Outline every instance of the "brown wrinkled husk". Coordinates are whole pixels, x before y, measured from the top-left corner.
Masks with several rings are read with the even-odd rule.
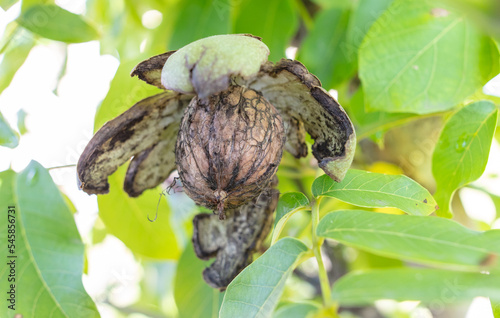
[[[155,187],[164,180],[175,167],[174,159],[172,155],[163,156],[166,152],[172,154],[175,145],[174,141],[177,133],[183,110],[192,98],[192,95],[183,95],[173,92],[167,91],[142,100],[122,114],[101,127],[88,144],[79,159],[77,166],[78,183],[80,188],[88,194],[106,194],[109,190],[108,177],[117,170],[117,168],[134,157],[130,165],[125,182],[125,189],[129,195],[134,197],[140,195],[144,190]]]
[[[323,89],[317,77],[310,73],[305,66],[298,61],[285,59],[281,59],[277,64],[270,62],[265,63],[256,77],[245,84],[249,87],[258,91],[278,109],[284,120],[288,136],[286,149],[297,158],[307,155],[307,147],[305,143],[305,132],[309,133],[314,142],[312,149],[313,154],[318,161],[319,166],[332,178],[339,183],[343,179],[353,160],[356,143],[355,131],[350,119],[338,102]]]
[[[238,273],[251,263],[253,253],[260,248],[262,242],[266,237],[271,227],[273,218],[272,216],[279,198],[279,192],[274,189],[266,189],[253,201],[237,209],[227,211],[227,219],[223,221],[219,220],[216,215],[204,214],[198,214],[193,221],[193,246],[198,257],[205,260],[216,256],[215,262],[202,273],[206,282],[214,288],[225,289]]]
[[[286,139],[282,120],[276,109],[258,92],[238,86],[231,86],[228,90],[204,100],[193,99],[186,110],[179,131],[176,148],[176,156],[177,168],[186,193],[197,203],[213,210],[218,210],[220,218],[224,217],[223,209],[234,209],[257,197],[268,185],[276,171],[282,156],[283,147]]]

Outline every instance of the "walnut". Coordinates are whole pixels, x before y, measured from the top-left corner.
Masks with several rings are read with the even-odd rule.
[[[196,41],[178,50],[160,54],[140,63],[131,73],[152,85],[169,90],[143,100],[100,128],[82,153],[77,166],[79,188],[90,194],[103,194],[109,191],[108,177],[121,165],[130,160],[123,189],[132,197],[140,196],[145,190],[155,188],[177,169],[186,192],[195,202],[214,210],[216,215],[200,215],[195,218],[193,243],[200,258],[217,256],[217,260],[205,274],[205,279],[213,286],[223,289],[250,260],[251,253],[267,234],[270,216],[276,205],[277,194],[273,187],[273,180],[284,148],[297,158],[307,156],[306,132],[313,138],[312,152],[321,168],[333,179],[339,182],[343,179],[354,157],[356,137],[351,121],[338,102],[323,89],[319,80],[298,61],[283,59],[275,64],[266,60],[270,50],[259,38],[249,35],[218,35]]]
[[[259,92],[239,86],[230,86],[227,90],[205,99],[193,98],[186,110],[180,126],[175,153],[178,171],[185,191],[196,203],[219,212],[219,218],[224,219],[224,209],[233,209],[247,203],[259,195],[262,190],[266,188],[274,175],[281,159],[286,137],[281,117],[273,105],[268,102]]]

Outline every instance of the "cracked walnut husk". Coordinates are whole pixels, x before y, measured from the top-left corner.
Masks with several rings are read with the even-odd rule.
[[[343,179],[353,160],[356,143],[356,135],[352,123],[340,104],[321,87],[320,81],[297,60],[282,59],[276,63],[268,62],[269,49],[257,36],[232,34],[212,36],[191,43],[177,50],[151,57],[136,66],[131,75],[166,91],[142,100],[98,130],[81,155],[77,167],[79,188],[90,194],[106,194],[109,190],[108,178],[121,165],[129,162],[123,188],[130,197],[138,197],[146,190],[156,188],[177,169],[186,193],[198,204],[212,209],[214,214],[198,214],[193,221],[193,244],[198,257],[204,259],[215,257],[216,261],[204,271],[204,278],[211,286],[223,290],[240,271],[251,262],[253,252],[259,247],[269,231],[279,194],[275,188],[276,172],[284,149],[297,158],[307,157],[306,133],[314,142],[311,148],[320,168],[337,183]]]

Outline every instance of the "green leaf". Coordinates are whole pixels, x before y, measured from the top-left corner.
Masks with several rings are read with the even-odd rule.
[[[325,10],[319,12],[315,18],[314,25],[304,40],[299,50],[298,59],[306,65],[311,73],[315,74],[321,80],[323,87],[328,88],[336,87],[347,79],[349,79],[356,69],[356,59],[352,58],[343,46],[347,42],[346,31],[351,13],[351,6],[346,7],[335,7]]]
[[[69,211],[74,215],[77,211],[77,210],[73,203],[70,199],[65,193],[61,192],[60,191],[61,196],[62,196],[65,203]]]
[[[1,8],[6,11],[19,0],[0,0],[0,8]]]
[[[91,240],[92,245],[95,245],[104,241],[105,238],[108,234],[104,223],[98,216],[97,218],[92,229]]]
[[[309,201],[307,197],[303,194],[298,192],[289,192],[291,193],[286,193],[281,196],[276,209],[276,214],[273,233],[272,238],[272,244],[274,244],[278,239],[288,219],[295,213],[302,210],[306,209],[309,205]]]
[[[241,272],[228,286],[222,305],[220,312],[220,318],[239,317],[270,317],[281,296],[286,280],[297,265],[303,254],[307,251],[307,247],[299,240],[292,238],[283,238],[271,247],[260,257]]]
[[[5,262],[15,261],[15,277],[11,275],[11,266],[2,266],[0,270],[0,289],[6,293],[11,289],[10,284],[15,284],[16,301],[15,310],[8,309],[8,302],[4,300],[4,305],[0,310],[2,317],[14,317],[16,313],[22,313],[26,317],[99,317],[96,307],[82,285],[83,257],[84,249],[74,219],[57,187],[53,182],[47,170],[33,160],[24,171],[18,174],[10,170],[0,173],[0,201],[3,205],[5,218],[0,229],[0,237],[4,243],[0,255]],[[7,239],[8,230],[7,225],[15,225],[15,247],[11,254]],[[7,206],[15,206],[15,223],[7,222]],[[8,277],[16,279],[8,282]]]
[[[269,47],[270,51],[269,61],[277,61],[282,58],[285,58],[285,49],[289,46],[298,26],[298,17],[290,0],[243,0],[237,10],[234,20],[234,33],[247,33],[262,37],[262,41]]]
[[[166,51],[166,37],[169,32],[165,32],[162,39],[158,39],[153,43],[151,36],[154,32],[144,27],[141,21],[137,21],[136,16],[130,11],[131,1],[124,1],[120,2],[120,9],[113,1],[89,0],[86,3],[86,16],[94,25],[98,25],[101,31],[100,42],[100,51],[102,55],[109,54],[119,57],[121,62],[138,58],[141,53],[145,53],[144,57],[147,58]],[[172,24],[171,19],[172,12],[170,4],[165,3],[161,10],[164,15],[169,17],[163,19],[167,23]],[[148,48],[153,44],[162,46],[163,50],[150,52]],[[145,11],[154,9],[146,5],[143,9]]]
[[[432,157],[432,171],[437,183],[437,190],[435,197],[441,209],[437,211],[439,216],[451,217],[452,213],[450,205],[450,200],[456,189],[479,178],[483,174],[488,158],[494,132],[496,126],[498,111],[495,105],[488,101],[480,101],[468,105],[456,112],[446,123],[442,131]]]
[[[19,142],[19,137],[18,133],[13,130],[5,119],[1,113],[0,114],[0,146],[2,146],[10,148],[14,148],[18,146]]]
[[[352,97],[350,102],[349,113],[351,119],[356,127],[356,133],[358,140],[368,137],[378,132],[386,130],[396,126],[401,125],[411,120],[416,118],[416,115],[407,113],[391,113],[378,111],[374,112],[366,112],[365,109],[364,94],[362,89],[359,89]]]
[[[326,175],[318,177],[313,184],[312,189],[314,197],[323,196],[332,197],[351,204],[359,206],[372,208],[379,207],[393,207],[398,208],[409,214],[418,215],[429,215],[437,208],[435,200],[426,189],[408,177],[403,175],[390,175],[351,169],[348,172],[342,182],[338,183]]]
[[[131,198],[124,192],[123,187],[124,178],[127,166],[123,165],[114,174],[109,177],[110,191],[108,194],[98,196],[99,215],[106,226],[107,231],[124,242],[127,247],[135,253],[145,256],[158,259],[177,259],[180,253],[177,241],[170,224],[170,210],[166,203],[160,204],[158,208],[158,219],[154,222],[150,222],[147,217],[153,218],[156,212],[159,198],[160,189],[154,190],[147,190],[142,195],[137,198]]]
[[[173,28],[173,33],[170,39],[168,46],[170,50],[176,50],[194,41],[208,36],[222,34],[230,33],[230,10],[232,5],[225,1],[217,0],[194,0],[190,1],[181,1],[176,11],[180,12]]]
[[[208,262],[198,259],[194,252],[192,244],[187,244],[186,248],[182,254],[178,263],[174,286],[174,297],[179,313],[179,318],[195,318],[218,317],[218,313],[224,294],[212,288],[204,281],[202,273],[204,269],[208,266]]]
[[[500,276],[492,274],[469,273],[444,270],[403,268],[399,269],[388,269],[349,273],[334,284],[332,291],[332,297],[342,305],[351,306],[367,305],[381,299],[393,299],[398,301],[417,300],[442,308],[461,301],[470,300],[477,296],[491,297],[495,299],[500,299]]]
[[[290,303],[283,306],[276,310],[272,317],[275,318],[304,318],[309,314],[318,311],[320,308],[320,306],[314,303]]]
[[[363,270],[383,268],[388,268],[403,267],[405,262],[399,259],[391,258],[379,255],[360,249],[356,249],[356,257],[353,261],[349,263],[349,267],[350,271]],[[342,248],[341,251],[349,250],[350,249]]]
[[[20,109],[17,113],[17,126],[19,131],[21,135],[24,135],[28,131],[26,127],[25,122],[27,115],[27,113],[22,109]]]
[[[494,318],[500,318],[500,302],[497,300],[490,300],[493,314]]]
[[[28,9],[35,5],[46,4],[54,4],[55,0],[22,0],[21,3],[21,13],[25,12]]]
[[[6,46],[3,58],[0,64],[0,78],[2,79],[0,82],[0,93],[9,86],[17,71],[24,63],[35,43],[34,39],[31,33],[21,28],[16,28],[13,32],[11,37]]]
[[[320,222],[317,228],[317,235],[335,240],[377,254],[388,257],[404,259],[427,264],[443,264],[460,265],[468,267],[481,265],[492,255],[500,255],[500,248],[498,242],[500,238],[500,230],[492,230],[484,232],[479,232],[471,230],[454,221],[442,218],[434,217],[423,218],[416,216],[384,214],[366,211],[346,210],[327,214]]]
[[[359,0],[359,1],[349,20],[349,23],[347,28],[346,41],[341,44],[341,49],[346,56],[348,61],[354,61],[357,66],[358,56],[358,52],[362,42],[366,34],[372,25],[378,18],[388,7],[394,0],[380,0],[376,1],[368,0]]]
[[[361,46],[359,56],[359,72],[365,94],[367,111],[408,112],[425,114],[449,109],[462,102],[468,96],[472,94],[499,72],[499,57],[498,50],[491,39],[479,31],[462,15],[456,13],[447,7],[430,0],[395,0],[385,13],[381,15],[368,32]]]
[[[50,4],[45,5],[39,4],[30,7],[20,15],[17,21],[23,27],[43,37],[54,40],[70,43],[77,43],[90,41],[96,39],[98,35],[97,31],[80,16],[67,11],[56,5]]]

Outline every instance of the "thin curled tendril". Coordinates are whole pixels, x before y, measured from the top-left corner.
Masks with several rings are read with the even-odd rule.
[[[147,215],[147,219],[151,222],[155,222],[157,219],[158,215],[159,205],[161,201],[161,199],[164,194],[162,191],[160,194],[159,192],[159,199],[157,205],[156,211],[154,219],[150,219],[149,214]]]
[[[170,191],[173,189],[176,184],[177,180],[179,180],[179,178],[178,177],[174,177],[174,179],[172,183],[163,191],[159,193],[159,199],[157,204],[156,211],[154,219],[151,219],[148,213],[147,218],[150,222],[154,222],[157,220],[159,208],[159,205],[161,201],[162,196],[166,196],[165,192],[170,195]],[[174,188],[174,192],[175,194],[175,190]]]

